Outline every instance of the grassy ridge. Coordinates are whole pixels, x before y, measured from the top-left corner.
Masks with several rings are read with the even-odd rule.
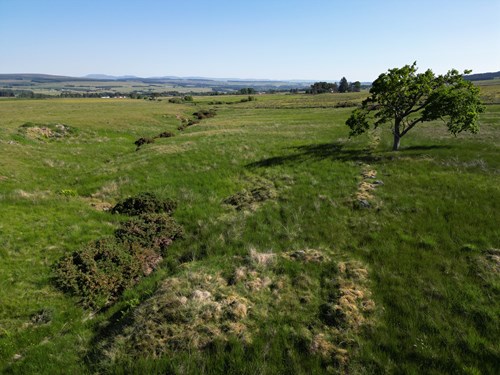
[[[0,360],[2,371],[16,373],[88,372],[96,363],[89,350],[124,321],[140,302],[151,297],[165,278],[182,275],[182,263],[197,264],[209,273],[232,271],[234,257],[246,257],[251,248],[276,254],[309,248],[319,249],[336,261],[359,260],[368,267],[371,293],[377,307],[373,323],[351,337],[350,370],[355,373],[422,373],[496,373],[499,356],[498,338],[499,279],[486,265],[486,250],[498,248],[499,169],[498,150],[500,107],[492,104],[481,117],[481,134],[449,137],[442,128],[430,123],[404,137],[401,153],[390,153],[390,134],[382,132],[349,141],[344,123],[351,109],[335,107],[341,102],[362,100],[363,94],[309,96],[281,95],[259,96],[256,102],[208,105],[214,98],[196,98],[196,105],[126,100],[86,100],[0,101],[2,112],[0,131],[0,236],[4,245],[0,248]],[[174,218],[185,227],[186,239],[173,245],[161,268],[130,291],[111,309],[94,317],[50,285],[51,266],[57,259],[92,239],[111,234],[121,218],[91,207],[104,203],[113,204],[122,197],[149,190],[180,203]],[[258,321],[261,333],[245,351],[239,342],[195,354],[181,351],[155,361],[146,359],[104,367],[113,372],[181,370],[191,374],[203,368],[206,373],[252,371],[246,363],[251,360],[260,373],[327,371],[319,356],[311,356],[288,342],[293,322],[273,314]],[[263,179],[274,182],[278,196],[249,210],[237,211],[222,202],[228,197]],[[26,122],[69,125],[79,132],[62,139],[31,139],[18,132]],[[376,208],[355,211],[352,202],[365,169],[374,170],[383,184],[372,193]],[[217,116],[178,133],[179,118],[206,107],[217,108]],[[319,281],[328,267],[321,264],[310,269],[292,264],[281,272],[291,279],[302,272]],[[136,151],[133,142],[143,136],[151,137],[163,131],[174,131],[177,136],[159,140]],[[317,321],[313,309],[295,315],[295,321]],[[41,311],[48,311],[50,322],[42,325],[37,319]]]

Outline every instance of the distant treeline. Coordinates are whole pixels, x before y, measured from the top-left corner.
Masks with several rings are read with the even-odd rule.
[[[336,81],[335,83],[322,82],[316,82],[310,86],[310,89],[306,90],[306,93],[312,94],[331,93],[361,92],[362,84],[358,81],[352,82],[348,82],[344,76],[337,85]]]
[[[486,80],[491,80],[496,78],[500,78],[500,71],[496,72],[483,73],[466,75],[465,74],[464,79],[471,81]]]
[[[152,92],[144,92],[136,91],[128,93],[123,93],[114,91],[106,92],[103,91],[99,92],[62,91],[57,95],[51,94],[37,93],[31,90],[0,89],[0,97],[8,97],[25,98],[38,99],[59,97],[64,98],[122,98],[127,97],[133,99],[149,99],[153,100],[162,97],[176,97],[188,95],[194,96],[207,95],[252,95],[257,93],[256,89],[252,88],[242,88],[234,92],[211,91],[213,92],[188,92],[190,93],[174,91]],[[271,93],[286,92],[297,93],[299,89],[279,89],[274,88],[264,92]]]

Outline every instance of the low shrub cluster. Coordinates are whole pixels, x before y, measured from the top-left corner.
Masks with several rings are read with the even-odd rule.
[[[244,98],[240,100],[241,103],[254,101],[258,100],[254,97],[256,96],[249,96],[246,98]]]
[[[148,192],[144,192],[132,197],[127,198],[119,202],[112,208],[111,212],[114,214],[124,214],[130,216],[153,213],[163,213],[172,214],[176,207],[176,202],[170,199],[160,199],[154,194]]]
[[[344,101],[346,102],[340,102],[335,105],[335,108],[345,108],[354,107],[358,106],[358,104],[354,102],[348,101]]]
[[[176,239],[182,237],[183,233],[182,227],[176,223],[174,219],[167,214],[163,213],[150,213],[134,217],[122,224],[115,232],[115,236],[117,240],[123,243],[136,244],[146,248],[150,248],[163,253],[170,244]]]
[[[138,139],[133,143],[137,146],[136,150],[139,150],[140,147],[145,144],[149,144],[154,143],[154,138],[144,137],[142,137]]]
[[[137,146],[136,151],[139,150],[142,145],[147,144],[151,144],[155,142],[155,139],[160,138],[167,138],[175,136],[175,134],[171,132],[167,131],[165,131],[161,133],[151,138],[152,137],[141,137],[133,143]]]
[[[168,99],[169,103],[178,104],[182,104],[186,102],[193,102],[193,97],[189,95],[185,95],[187,96],[179,97],[175,97]]]
[[[140,276],[141,266],[138,254],[142,249],[135,245],[127,247],[111,238],[98,240],[87,245],[60,260],[54,268],[56,284],[61,290],[80,297],[80,301],[83,306],[97,309],[111,304],[126,289],[135,283]]]
[[[155,138],[167,138],[175,136],[175,134],[171,132],[167,131],[166,131],[164,132],[163,132],[157,135]]]
[[[179,131],[183,131],[185,129],[190,126],[195,125],[199,123],[199,120],[187,119],[183,118],[181,121],[181,125],[178,128]]]
[[[222,104],[230,105],[239,103],[243,103],[252,101],[256,101],[258,99],[254,96],[250,95],[246,98],[243,98],[238,101],[239,102],[231,101],[224,102],[222,101],[210,101],[206,104],[211,105],[224,105]]]
[[[57,287],[66,292],[79,297],[81,304],[85,307],[98,310],[108,306],[115,302],[123,291],[135,284],[143,277],[149,275],[159,264],[167,249],[174,240],[182,237],[183,229],[170,215],[176,206],[172,200],[162,200],[150,193],[143,193],[137,196],[129,198],[117,204],[113,209],[113,213],[123,213],[135,216],[121,224],[112,237],[97,240],[86,245],[71,254],[61,259],[54,267],[54,281]]]
[[[209,118],[215,117],[216,114],[216,110],[214,109],[202,109],[204,110],[200,110],[197,112],[193,113],[193,116],[200,120],[204,119]]]
[[[179,131],[184,131],[187,127],[198,124],[201,120],[208,118],[214,117],[216,114],[216,110],[214,109],[204,109],[193,113],[194,119],[189,119],[183,118],[181,119],[181,123],[178,128]]]

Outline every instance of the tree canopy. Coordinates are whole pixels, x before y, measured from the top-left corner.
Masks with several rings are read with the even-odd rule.
[[[346,78],[344,77],[343,76],[339,83],[338,90],[340,93],[344,93],[349,91],[349,86],[350,86]]]
[[[387,73],[383,73],[374,81],[370,90],[370,96],[362,102],[362,106],[354,111],[346,122],[350,129],[350,136],[362,134],[370,128],[370,122],[376,128],[380,125],[391,122],[391,129],[394,137],[393,150],[398,150],[400,145],[400,139],[419,123],[441,119],[447,126],[449,131],[455,135],[463,131],[476,133],[480,130],[477,122],[479,115],[484,109],[479,97],[479,89],[470,82],[465,80],[457,70],[453,69],[444,75],[436,75],[429,69],[423,73],[417,73],[416,62],[401,68],[390,69]],[[465,71],[465,75],[471,71]]]

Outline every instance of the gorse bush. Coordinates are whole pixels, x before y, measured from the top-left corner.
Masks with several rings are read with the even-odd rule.
[[[153,249],[156,251],[164,252],[169,245],[176,239],[181,238],[183,234],[183,228],[172,219],[168,214],[162,213],[159,214],[153,213],[151,214],[144,214],[127,221],[122,224],[120,228],[115,231],[115,236],[118,241],[130,244],[138,244],[143,247]]]
[[[162,213],[162,212],[170,214],[176,209],[176,203],[170,199],[161,199],[152,193],[145,192],[133,197],[130,197],[116,204],[111,211],[114,214],[123,214],[133,216],[150,213]]]
[[[168,247],[174,240],[183,237],[183,228],[169,215],[175,207],[175,203],[170,200],[162,200],[150,193],[142,193],[137,196],[126,199],[115,206],[112,212],[138,216],[134,217],[123,223],[115,232],[115,236],[110,238],[102,239],[90,243],[60,260],[54,267],[54,280],[57,287],[66,292],[80,297],[80,301],[83,306],[97,310],[110,305],[128,288],[137,282],[144,276],[149,275],[159,264]]]
[[[167,138],[175,136],[175,134],[171,132],[167,131],[166,131],[164,132],[163,132],[157,135],[156,138]]]
[[[137,149],[139,149],[142,145],[147,144],[155,143],[153,138],[146,137],[142,137],[140,138],[133,143],[137,146]]]
[[[193,117],[194,116],[200,120],[213,117],[216,115],[216,110],[212,109],[203,109],[205,110],[200,110],[197,112],[193,113]]]
[[[112,304],[123,291],[135,283],[142,273],[142,266],[138,255],[144,250],[137,245],[132,243],[124,247],[122,243],[118,243],[112,238],[98,240],[88,244],[79,250],[61,259],[54,267],[55,283],[61,290],[80,297],[82,305],[94,309],[98,309]]]

